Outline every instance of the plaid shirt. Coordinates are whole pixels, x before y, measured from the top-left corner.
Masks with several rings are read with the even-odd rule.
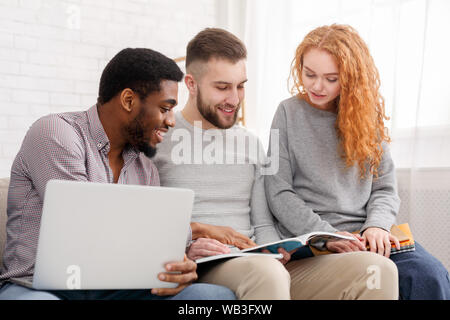
[[[28,131],[12,166],[7,209],[8,216],[7,229],[7,239],[0,279],[0,287],[6,280],[27,286],[31,286],[34,269],[44,195],[46,183],[51,179],[89,181],[104,183],[113,183],[113,173],[109,165],[108,158],[110,147],[109,141],[98,116],[97,107],[93,106],[88,111],[48,115],[36,121]],[[124,164],[118,180],[118,184],[152,185],[159,186],[159,178],[157,170],[151,160],[130,146],[123,151]]]

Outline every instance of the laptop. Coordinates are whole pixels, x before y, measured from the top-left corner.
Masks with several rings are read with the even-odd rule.
[[[47,185],[44,200],[33,282],[33,288],[45,290],[96,289],[131,289],[174,288],[179,284],[160,281],[156,278],[159,272],[166,272],[164,266],[168,262],[183,261],[188,235],[194,196],[194,191],[187,189],[71,181],[50,180]]]

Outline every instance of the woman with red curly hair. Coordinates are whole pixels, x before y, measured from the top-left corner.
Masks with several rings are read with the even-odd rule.
[[[384,124],[386,117],[383,98],[379,92],[380,84],[379,74],[367,46],[355,30],[351,26],[334,24],[317,28],[310,32],[298,46],[292,65],[291,76],[293,80],[292,97],[282,102],[277,110],[271,128],[279,132],[279,169],[277,174],[265,176],[266,193],[270,207],[277,220],[276,225],[281,237],[286,238],[314,231],[327,231],[347,234],[360,230],[354,241],[327,242],[321,249],[339,253],[347,253],[364,250],[368,246],[369,250],[389,258],[392,240],[399,247],[399,242],[390,232],[391,226],[395,223],[400,203],[397,191],[394,166],[389,150],[390,139]],[[400,299],[450,299],[450,286],[448,273],[441,263],[416,242],[416,250],[390,256],[398,268]]]

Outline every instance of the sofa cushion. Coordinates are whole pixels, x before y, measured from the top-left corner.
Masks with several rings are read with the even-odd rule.
[[[2,265],[3,252],[6,240],[6,227],[7,215],[6,211],[7,205],[7,198],[9,183],[9,178],[1,178],[0,181],[0,268]]]

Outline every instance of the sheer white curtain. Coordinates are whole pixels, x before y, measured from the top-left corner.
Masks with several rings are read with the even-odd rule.
[[[387,114],[392,118],[387,123],[392,139],[392,153],[397,167],[402,204],[398,222],[409,222],[417,239],[450,269],[450,233],[450,134],[450,59],[448,55],[450,48],[449,34],[450,28],[450,0],[331,0],[247,0],[234,11],[228,11],[229,21],[245,18],[245,24],[234,22],[233,26],[240,25],[239,29],[228,29],[243,38],[249,51],[248,64],[248,82],[246,92],[246,123],[248,128],[256,133],[267,147],[272,118],[279,102],[290,96],[287,83],[291,64],[296,47],[307,33],[314,28],[324,24],[339,23],[352,25],[367,42],[380,72],[383,95],[385,99]]]

